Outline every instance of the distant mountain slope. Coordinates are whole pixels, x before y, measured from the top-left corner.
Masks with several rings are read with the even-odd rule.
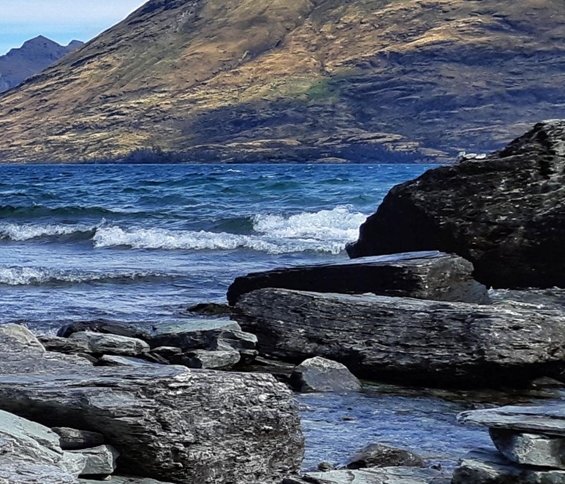
[[[6,55],[0,56],[0,92],[18,85],[26,79],[40,72],[68,53],[83,45],[82,42],[74,40],[67,46],[62,46],[55,42],[43,36],[39,36],[25,42],[21,48],[15,48],[10,50]]]
[[[134,152],[133,160],[166,152],[184,153],[185,159],[238,161],[292,160],[306,161],[342,159],[353,161],[448,159],[461,150],[482,152],[498,148],[540,119],[565,116],[565,11],[561,0],[270,0],[151,0],[128,18],[24,84],[0,97],[0,162],[79,161],[123,157]]]

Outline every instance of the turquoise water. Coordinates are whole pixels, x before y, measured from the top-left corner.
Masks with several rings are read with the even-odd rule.
[[[225,301],[226,288],[236,276],[253,271],[288,265],[333,261],[346,258],[345,243],[356,239],[359,225],[372,213],[392,186],[421,174],[429,165],[66,165],[0,166],[0,296],[4,304],[0,322],[24,322],[36,330],[47,331],[73,320],[107,319],[155,326],[178,317],[186,306],[203,301]]]

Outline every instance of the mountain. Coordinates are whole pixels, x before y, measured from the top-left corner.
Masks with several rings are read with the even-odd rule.
[[[0,92],[9,89],[18,85],[31,76],[40,72],[68,53],[83,45],[80,41],[74,40],[66,46],[62,46],[55,42],[43,36],[39,36],[35,38],[27,41],[19,48],[11,49],[6,55],[0,56]]]
[[[499,148],[540,119],[562,117],[565,98],[565,12],[561,0],[269,0],[151,0],[123,21],[15,89],[0,95],[0,162],[67,162],[125,158],[132,161],[184,160],[205,161],[400,161],[453,159],[458,151],[481,152]]]

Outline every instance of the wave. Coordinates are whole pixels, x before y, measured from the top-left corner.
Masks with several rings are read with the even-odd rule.
[[[346,244],[357,238],[359,225],[365,220],[366,215],[351,211],[350,207],[341,206],[331,210],[324,210],[314,213],[302,213],[286,217],[278,215],[256,215],[252,221],[255,234],[245,235],[222,232],[196,231],[177,231],[155,228],[131,228],[125,229],[118,226],[98,227],[93,238],[96,248],[123,247],[130,247],[136,249],[189,250],[232,250],[242,248],[274,254],[278,254],[310,251],[337,254],[344,250]]]
[[[82,225],[35,224],[2,224],[0,227],[0,239],[9,240],[19,242],[35,239],[40,239],[45,238],[49,239],[56,238],[65,238],[73,240],[87,240],[93,237],[97,227]]]
[[[43,268],[29,267],[0,267],[0,285],[20,286],[25,285],[58,285],[103,282],[124,283],[130,283],[135,281],[152,280],[157,278],[170,277],[164,274],[148,271],[128,271],[103,273],[56,270]]]

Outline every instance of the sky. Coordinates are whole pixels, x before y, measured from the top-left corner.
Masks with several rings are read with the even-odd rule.
[[[72,40],[88,41],[103,31],[122,20],[133,11],[146,2],[146,0],[0,0],[0,55],[7,53],[11,48],[20,47],[25,41],[40,35],[47,37],[63,45],[67,44]]]

